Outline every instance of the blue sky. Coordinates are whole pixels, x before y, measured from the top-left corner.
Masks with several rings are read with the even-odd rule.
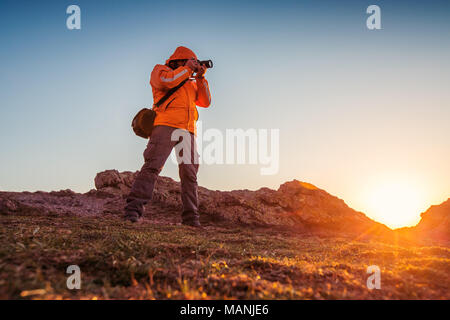
[[[83,193],[92,188],[95,174],[106,169],[139,170],[146,141],[133,135],[129,123],[140,107],[151,106],[152,99],[149,76],[154,65],[165,61],[178,45],[185,45],[194,50],[201,59],[211,58],[216,65],[207,74],[213,97],[211,109],[199,110],[205,128],[280,128],[280,171],[274,176],[261,176],[259,165],[221,165],[201,166],[198,183],[208,188],[226,190],[267,186],[275,188],[287,180],[297,179],[310,182],[344,199],[356,209],[367,211],[367,193],[383,181],[395,179],[424,188],[423,207],[445,200],[450,189],[450,91],[450,3],[446,1],[201,1],[9,1],[1,0],[0,5],[0,109],[0,190],[21,191],[72,189]],[[366,27],[366,9],[371,3],[381,6],[382,30],[369,31]],[[66,29],[66,9],[72,3],[81,7],[82,30]],[[178,180],[178,168],[169,162],[161,173]]]

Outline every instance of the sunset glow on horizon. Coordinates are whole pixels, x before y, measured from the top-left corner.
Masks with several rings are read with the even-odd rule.
[[[422,192],[415,186],[410,185],[401,181],[391,182],[382,183],[372,191],[374,192],[369,196],[368,202],[367,215],[379,222],[384,224],[393,229],[402,227],[413,226],[417,224],[420,220],[420,213],[426,210],[431,204],[424,196]]]

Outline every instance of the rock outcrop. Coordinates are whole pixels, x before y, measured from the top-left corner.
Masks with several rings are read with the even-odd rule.
[[[388,232],[388,228],[368,218],[362,213],[349,208],[343,201],[308,183],[293,180],[282,184],[277,191],[265,187],[255,191],[246,190],[216,191],[199,187],[199,209],[202,219],[214,224],[227,222],[232,223],[263,226],[277,226],[294,228],[298,230],[329,230],[347,233],[363,233],[367,230],[374,232]],[[115,170],[108,170],[97,174],[95,181],[96,188],[84,194],[77,194],[70,190],[55,191],[48,193],[44,192],[0,193],[0,211],[5,214],[19,210],[38,211],[56,214],[92,215],[111,214],[122,214],[126,196],[129,192],[137,172],[119,172]],[[181,200],[180,183],[170,178],[160,176],[156,184],[152,203],[148,204],[144,215],[148,218],[177,221],[181,207]]]
[[[433,205],[426,211],[421,214],[421,220],[416,228],[418,232],[423,232],[438,238],[444,238],[448,241],[450,241],[450,198],[446,201],[439,205]]]
[[[404,235],[412,239],[420,239],[437,241],[442,243],[443,242],[450,244],[450,198],[441,204],[432,206],[426,211],[421,214],[421,219],[417,226],[410,228],[402,228],[404,229],[399,231]]]
[[[309,183],[294,180],[282,184],[277,190],[262,188],[255,191],[246,190],[220,191],[199,187],[199,211],[204,222],[211,224],[227,223],[260,226],[272,226],[292,228],[301,231],[311,231],[334,232],[358,235],[358,236],[370,234],[392,236],[394,232],[385,226],[370,219],[362,213],[354,210],[347,206],[344,201]],[[125,199],[138,172],[119,172],[115,169],[99,172],[95,178],[95,188],[82,195],[69,190],[46,192],[0,192],[0,214],[10,214],[20,211],[34,212],[36,211],[53,214],[98,215],[112,214],[122,215]],[[180,219],[181,201],[180,183],[170,178],[161,176],[156,183],[152,202],[146,206],[145,218],[151,219],[156,223],[175,223]],[[440,206],[434,206],[422,215],[422,220],[414,230],[430,237],[432,235],[440,239],[448,239],[450,200]]]
[[[286,226],[303,229],[327,229],[352,233],[362,232],[370,228],[386,232],[388,228],[368,218],[362,213],[349,208],[343,201],[308,183],[294,180],[283,184],[276,190],[262,188],[255,191],[245,190],[223,191],[213,191],[199,186],[199,209],[201,214],[209,217],[211,221],[218,220],[224,220],[234,223],[241,223],[255,225],[265,225]],[[136,173],[126,172],[120,173],[116,170],[107,170],[96,175],[95,184],[98,191],[118,195],[128,193],[135,177]],[[155,188],[153,202],[177,210],[181,210],[180,183],[166,177],[159,177]]]

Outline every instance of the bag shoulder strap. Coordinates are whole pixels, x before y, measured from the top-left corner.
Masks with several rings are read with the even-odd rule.
[[[166,93],[164,97],[161,98],[158,102],[153,105],[157,107],[158,107],[162,104],[174,93],[186,83],[189,79],[189,78],[183,81],[178,85],[177,86],[172,88]]]

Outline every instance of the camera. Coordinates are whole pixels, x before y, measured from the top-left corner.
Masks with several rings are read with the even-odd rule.
[[[206,67],[207,68],[211,68],[213,67],[213,63],[212,60],[197,60],[199,64],[200,64]]]
[[[201,65],[206,67],[207,68],[212,68],[213,66],[213,64],[212,60],[197,60],[197,62]],[[187,60],[185,59],[178,59],[174,60],[171,60],[168,65],[170,67],[173,69],[175,69],[177,66],[177,61],[182,61],[184,65]]]

